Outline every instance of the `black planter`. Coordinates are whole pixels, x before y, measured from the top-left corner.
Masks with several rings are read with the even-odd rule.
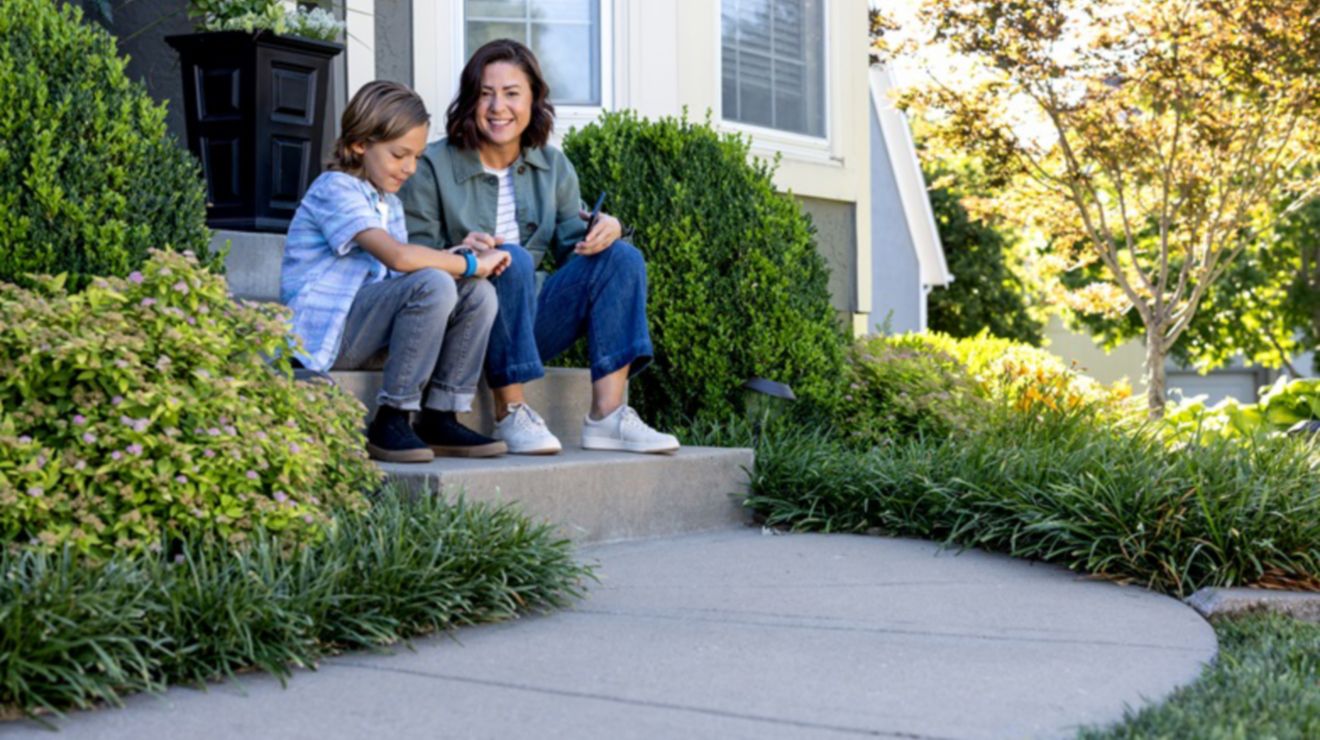
[[[321,171],[322,136],[327,97],[330,61],[344,49],[340,44],[266,33],[216,32],[172,36],[165,39],[181,56],[188,147],[202,162],[208,189],[208,226],[219,229],[284,232],[309,184]]]

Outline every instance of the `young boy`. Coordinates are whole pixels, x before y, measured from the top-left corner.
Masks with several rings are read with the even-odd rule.
[[[486,278],[500,273],[510,261],[506,252],[474,252],[461,248],[442,250],[408,244],[404,213],[396,193],[413,172],[426,143],[430,118],[420,97],[404,85],[377,80],[359,89],[345,110],[329,170],[316,179],[305,195],[288,230],[281,276],[281,300],[293,309],[293,332],[303,341],[304,351],[295,357],[305,367],[316,370],[361,368],[383,350],[388,350],[377,413],[366,433],[371,457],[390,462],[428,462],[438,455],[477,457],[503,454],[506,444],[479,434],[458,423],[456,413],[470,409],[497,308],[495,292]],[[409,422],[411,412],[422,411],[415,429]]]

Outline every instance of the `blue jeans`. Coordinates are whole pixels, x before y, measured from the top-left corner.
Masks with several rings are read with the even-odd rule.
[[[486,360],[487,381],[492,388],[528,382],[545,376],[543,363],[568,349],[577,338],[586,334],[592,381],[629,366],[630,377],[650,364],[653,354],[646,316],[646,269],[642,253],[627,242],[615,241],[610,247],[592,256],[573,256],[545,281],[538,295],[531,255],[519,244],[500,247],[512,255],[511,263],[502,274],[491,280],[498,297],[498,313],[490,336]]]

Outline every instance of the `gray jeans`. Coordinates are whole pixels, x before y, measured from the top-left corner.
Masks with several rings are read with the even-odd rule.
[[[387,352],[378,403],[405,410],[419,410],[426,385],[425,407],[442,411],[469,411],[472,406],[491,328],[497,314],[497,300],[494,288],[486,279],[457,279],[442,271],[428,268],[366,286],[357,293],[346,320],[342,343],[333,369],[350,370],[368,368],[383,351]]]

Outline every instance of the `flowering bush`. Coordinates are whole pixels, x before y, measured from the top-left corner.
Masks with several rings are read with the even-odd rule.
[[[850,367],[851,384],[848,393],[845,423],[856,440],[872,444],[904,434],[919,433],[943,436],[959,430],[980,430],[993,407],[1012,414],[1101,415],[1112,421],[1129,415],[1130,388],[1122,384],[1107,386],[1070,367],[1048,352],[1014,341],[983,334],[961,340],[938,332],[866,337],[857,344]]]
[[[284,307],[233,303],[223,279],[202,269],[191,255],[153,251],[141,271],[124,278],[99,278],[83,293],[68,294],[62,277],[43,279],[35,290],[0,284],[0,536],[12,546],[73,544],[79,551],[94,555],[169,547],[182,537],[242,543],[257,527],[280,533],[292,542],[318,538],[329,521],[328,506],[365,507],[362,491],[379,483],[379,473],[366,457],[359,429],[363,409],[357,401],[327,384],[296,383],[284,357],[268,362],[290,343]]]

